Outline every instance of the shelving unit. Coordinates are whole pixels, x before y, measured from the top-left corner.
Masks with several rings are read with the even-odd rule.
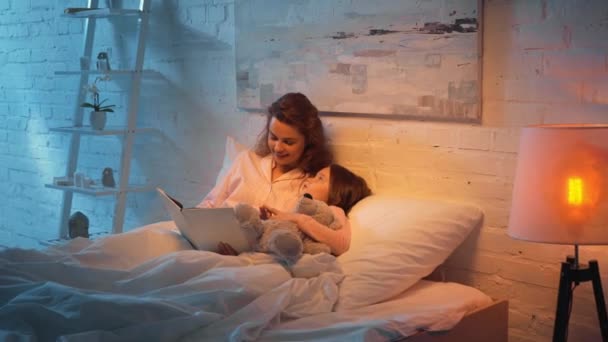
[[[108,71],[88,70],[80,70],[76,71],[57,71],[53,74],[58,75],[81,75],[85,74],[92,75],[127,75],[131,74],[132,75],[138,73],[147,74],[151,74],[154,72],[150,70],[133,71],[135,70],[112,70]]]
[[[97,8],[96,9],[97,5],[93,6],[94,7],[89,6],[85,8],[67,8],[64,12],[63,16],[67,17],[76,18],[105,18],[115,16],[141,16],[141,9],[129,9],[107,8]]]
[[[70,135],[70,144],[65,173],[66,178],[72,176],[77,169],[80,150],[81,136],[85,135],[94,136],[118,136],[123,137],[119,175],[116,187],[104,187],[98,184],[89,187],[63,186],[46,183],[45,187],[63,191],[59,230],[59,238],[66,238],[68,234],[68,223],[72,208],[73,194],[77,193],[92,196],[116,196],[112,228],[112,233],[121,233],[123,227],[127,192],[150,191],[155,187],[151,185],[140,185],[128,184],[131,164],[133,145],[135,134],[152,131],[154,129],[136,127],[136,120],[139,107],[139,98],[142,75],[146,72],[143,68],[145,45],[148,28],[150,5],[150,0],[140,0],[138,9],[99,8],[99,0],[89,0],[86,8],[69,8],[65,10],[63,16],[85,20],[85,31],[81,61],[92,61],[92,55],[96,26],[96,20],[116,16],[136,17],[138,27],[136,52],[134,68],[129,70],[120,70],[100,71],[91,69],[91,63],[81,63],[80,70],[70,71],[56,71],[55,75],[62,76],[79,75],[79,92],[74,105],[73,125],[69,127],[50,128],[51,131]],[[83,118],[86,110],[79,105],[85,101],[87,93],[86,87],[89,83],[89,76],[102,75],[108,74],[131,78],[126,125],[118,127],[107,127],[102,130],[95,130],[88,126],[83,126]]]
[[[62,186],[50,184],[44,185],[49,188],[76,193],[79,193],[94,196],[101,196],[114,195],[118,194],[120,190],[116,188],[104,187],[105,186],[95,185],[87,188],[83,187],[69,186]],[[125,188],[125,192],[141,192],[154,190],[154,187],[146,185],[140,186],[132,186]]]
[[[121,126],[107,126],[102,130],[95,130],[88,126],[81,127],[61,127],[51,128],[50,131],[68,133],[86,135],[95,135],[99,136],[108,135],[123,135],[128,133],[129,129],[125,127]],[[147,128],[144,127],[140,128],[135,128],[132,133],[150,132],[154,130],[153,128]]]

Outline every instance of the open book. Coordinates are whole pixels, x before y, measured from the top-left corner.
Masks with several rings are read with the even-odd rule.
[[[160,195],[166,208],[170,214],[180,232],[192,245],[195,249],[217,252],[217,247],[219,242],[224,242],[230,244],[238,253],[250,251],[255,239],[254,232],[249,233],[240,227],[232,208],[184,208],[181,203],[167,194],[164,190],[157,188],[157,191]]]

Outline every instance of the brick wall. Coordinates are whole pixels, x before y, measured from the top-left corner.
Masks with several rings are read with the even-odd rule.
[[[525,124],[546,123],[607,122],[607,97],[605,91],[608,81],[608,42],[605,38],[608,33],[608,1],[587,1],[581,2],[544,0],[540,1],[486,1],[484,59],[484,127],[499,127],[506,132]],[[505,237],[503,224],[491,225],[479,237],[475,253],[461,253],[459,260],[468,260],[469,266],[454,272],[456,277],[466,279],[488,293],[504,293],[510,297],[510,334],[513,340],[549,340],[552,333],[560,263],[567,254],[573,254],[572,246],[555,246],[514,241]],[[591,286],[588,282],[574,290],[574,302],[569,331],[571,341],[601,341]],[[581,247],[581,260],[598,259],[604,266],[608,261],[606,249],[599,247]],[[512,183],[513,168],[505,172],[505,183]],[[606,283],[605,266],[601,279]],[[509,192],[503,192],[503,198],[508,198]],[[475,269],[474,273],[469,273],[464,269]]]
[[[154,132],[137,136],[134,147],[131,181],[135,183],[147,182],[160,185],[190,204],[197,202],[209,189],[221,162],[225,135],[243,127],[232,123],[245,117],[235,110],[233,51],[234,28],[231,2],[217,1],[190,1],[168,2],[153,1],[144,68],[156,71],[142,81],[138,126],[157,128]],[[57,76],[54,71],[77,70],[82,52],[84,20],[61,17],[64,7],[85,7],[86,1],[53,2],[1,0],[0,7],[0,190],[11,199],[0,204],[0,245],[38,247],[39,241],[57,238],[61,192],[43,187],[55,177],[64,175],[69,135],[48,131],[53,127],[71,126],[79,80],[74,76]],[[93,55],[101,51],[108,51],[113,69],[132,68],[134,57],[135,21],[131,18],[117,18],[109,20],[98,20]],[[114,136],[98,137],[85,136],[82,140],[78,170],[98,180],[104,167],[113,167],[117,180],[122,138]],[[125,229],[168,218],[153,192],[128,195]],[[92,234],[110,230],[115,201],[110,197],[93,198],[75,194],[73,211],[80,210],[90,218]],[[125,123],[129,86],[128,79],[116,77],[112,81],[99,83],[103,98],[117,105],[116,112],[108,114],[108,125],[119,125]],[[125,7],[136,5],[138,1],[122,1]]]
[[[515,341],[549,341],[552,333],[560,262],[573,248],[513,241],[506,234],[519,131],[525,124],[571,122],[605,122],[608,96],[608,1],[486,0],[485,18],[483,124],[479,126],[364,119],[324,118],[340,161],[365,176],[377,192],[393,191],[458,198],[480,204],[486,213],[484,228],[474,233],[449,261],[448,277],[474,286],[495,297],[510,299],[510,340]],[[159,128],[157,132],[138,138],[135,148],[134,177],[161,185],[192,205],[210,188],[221,161],[224,136],[230,134],[252,144],[262,124],[263,116],[239,112],[235,107],[234,70],[234,1],[183,1],[155,3],[145,67],[159,72],[144,81],[139,124]],[[42,185],[62,172],[68,138],[47,131],[49,127],[70,124],[76,80],[53,76],[52,70],[64,70],[78,61],[82,23],[59,17],[63,5],[52,1],[0,1],[0,190],[11,199],[0,204],[0,245],[36,246],[38,238],[52,238],[56,233],[59,193]],[[600,340],[592,292],[588,283],[576,289],[570,328],[570,340],[585,341]],[[167,218],[154,194],[140,194],[129,197],[126,229]],[[109,23],[100,45],[110,50],[117,63],[128,62],[131,55],[125,52],[133,35],[124,22]],[[87,172],[94,173],[113,160],[120,142],[112,137],[105,142],[85,142],[83,160]],[[106,229],[110,222],[113,199],[94,200],[79,196],[74,203],[91,218],[96,230]],[[601,265],[608,265],[607,251],[601,247],[581,247],[581,260],[598,259]],[[124,82],[114,82],[106,89],[119,105],[125,106]],[[70,1],[67,6],[83,6],[80,1]]]

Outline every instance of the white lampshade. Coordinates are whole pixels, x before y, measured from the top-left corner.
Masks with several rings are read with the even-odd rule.
[[[580,245],[599,244],[608,244],[608,124],[566,124],[562,125],[543,125],[524,127],[521,135],[508,230],[508,234],[513,238],[537,242]]]

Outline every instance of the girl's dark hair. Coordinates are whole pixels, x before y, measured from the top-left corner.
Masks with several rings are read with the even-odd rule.
[[[296,166],[300,168],[306,173],[310,175],[316,174],[319,170],[328,165],[332,162],[333,158],[332,154],[327,145],[321,120],[320,120],[317,109],[306,96],[300,93],[287,93],[274,102],[268,109],[267,120],[264,130],[260,133],[255,148],[255,153],[263,157],[271,153],[268,144],[269,126],[272,118],[297,129],[306,138],[303,154]]]
[[[330,167],[330,176],[329,189],[328,204],[340,207],[347,214],[358,201],[372,194],[365,180],[361,177],[355,174],[349,170],[337,164],[332,164]]]

